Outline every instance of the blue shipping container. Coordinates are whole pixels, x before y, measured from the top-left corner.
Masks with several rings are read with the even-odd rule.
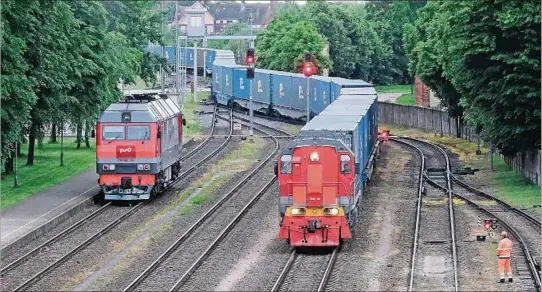
[[[271,84],[272,72],[268,70],[257,69],[255,72],[255,77],[253,80],[253,99],[254,101],[266,104],[270,104],[271,100],[271,87],[270,89]]]
[[[246,79],[246,68],[242,66],[236,66],[233,73],[234,93],[235,99],[238,99],[249,100],[250,96],[250,80]]]
[[[295,93],[292,89],[292,73],[282,72],[279,74],[273,73],[272,80],[272,103],[274,107],[278,107],[293,108],[300,107],[296,103],[300,102],[296,90]]]

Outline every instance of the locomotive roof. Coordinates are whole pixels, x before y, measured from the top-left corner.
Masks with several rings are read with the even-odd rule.
[[[172,100],[166,96],[152,95],[145,94],[137,95],[134,94],[126,96],[124,101],[118,102],[110,105],[100,116],[98,120],[100,122],[125,122],[122,118],[122,113],[130,113],[130,122],[154,122],[171,118],[175,116],[181,112],[179,106]]]

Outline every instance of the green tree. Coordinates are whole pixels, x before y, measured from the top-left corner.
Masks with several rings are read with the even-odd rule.
[[[445,61],[447,39],[443,36],[443,30],[446,26],[445,20],[448,14],[442,14],[439,10],[439,2],[430,2],[422,9],[418,11],[418,17],[413,24],[406,24],[404,30],[404,46],[406,54],[409,60],[409,68],[412,76],[416,75],[435,92],[440,101],[442,106],[447,109],[451,116],[461,118],[463,114],[463,107],[459,104],[460,96],[457,90],[450,80],[445,76],[443,67]],[[451,11],[456,11],[453,6]]]
[[[2,107],[0,108],[1,122],[1,165],[2,171],[10,172],[13,168],[13,157],[15,154],[14,144],[21,141],[21,134],[27,122],[30,117],[29,113],[36,99],[33,89],[35,82],[26,75],[29,67],[25,59],[24,53],[27,48],[26,40],[39,23],[34,15],[39,9],[39,4],[32,1],[9,1],[1,4],[1,19],[2,27],[1,31],[2,39],[1,58],[2,60],[1,65],[2,85],[0,87]]]
[[[461,94],[461,104],[465,107],[466,119],[481,135],[484,139],[494,141],[504,155],[540,147],[540,119],[541,97],[540,93],[541,79],[540,68],[541,54],[540,46],[541,40],[541,6],[539,1],[518,1],[488,0],[464,3],[456,13],[449,13],[448,21],[449,35],[444,35],[455,41],[448,43],[447,60],[445,64],[445,72]],[[450,3],[440,2],[441,13],[452,10]]]
[[[256,47],[259,66],[269,69],[291,72],[299,72],[299,67],[303,60],[304,54],[308,52],[312,53],[318,63],[318,69],[321,74],[322,70],[331,66],[331,62],[328,57],[322,55],[322,51],[324,47],[324,40],[312,23],[305,21],[301,21],[290,23],[287,19],[270,24],[267,30],[262,33],[262,39],[267,38],[267,41],[258,42]]]

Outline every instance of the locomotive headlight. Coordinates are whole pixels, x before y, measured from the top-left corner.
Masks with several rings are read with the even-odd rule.
[[[137,170],[141,171],[142,169],[143,171],[143,164],[138,164],[137,166]]]
[[[294,215],[303,215],[305,213],[305,209],[303,208],[292,208],[291,210],[291,214]]]
[[[319,160],[319,154],[318,152],[314,152],[310,154],[310,161],[313,162],[318,162]]]
[[[115,170],[115,165],[114,164],[110,164],[109,167],[110,170]]]
[[[337,215],[339,213],[339,209],[337,208],[328,208],[324,209],[324,214],[329,215]]]
[[[144,166],[144,170],[150,170],[150,165],[149,164],[145,164]]]

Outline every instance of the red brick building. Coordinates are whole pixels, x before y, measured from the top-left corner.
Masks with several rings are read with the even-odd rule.
[[[430,106],[430,96],[431,98],[430,88],[425,84],[422,81],[417,75],[415,78],[415,87],[416,105],[420,107],[429,108]]]

